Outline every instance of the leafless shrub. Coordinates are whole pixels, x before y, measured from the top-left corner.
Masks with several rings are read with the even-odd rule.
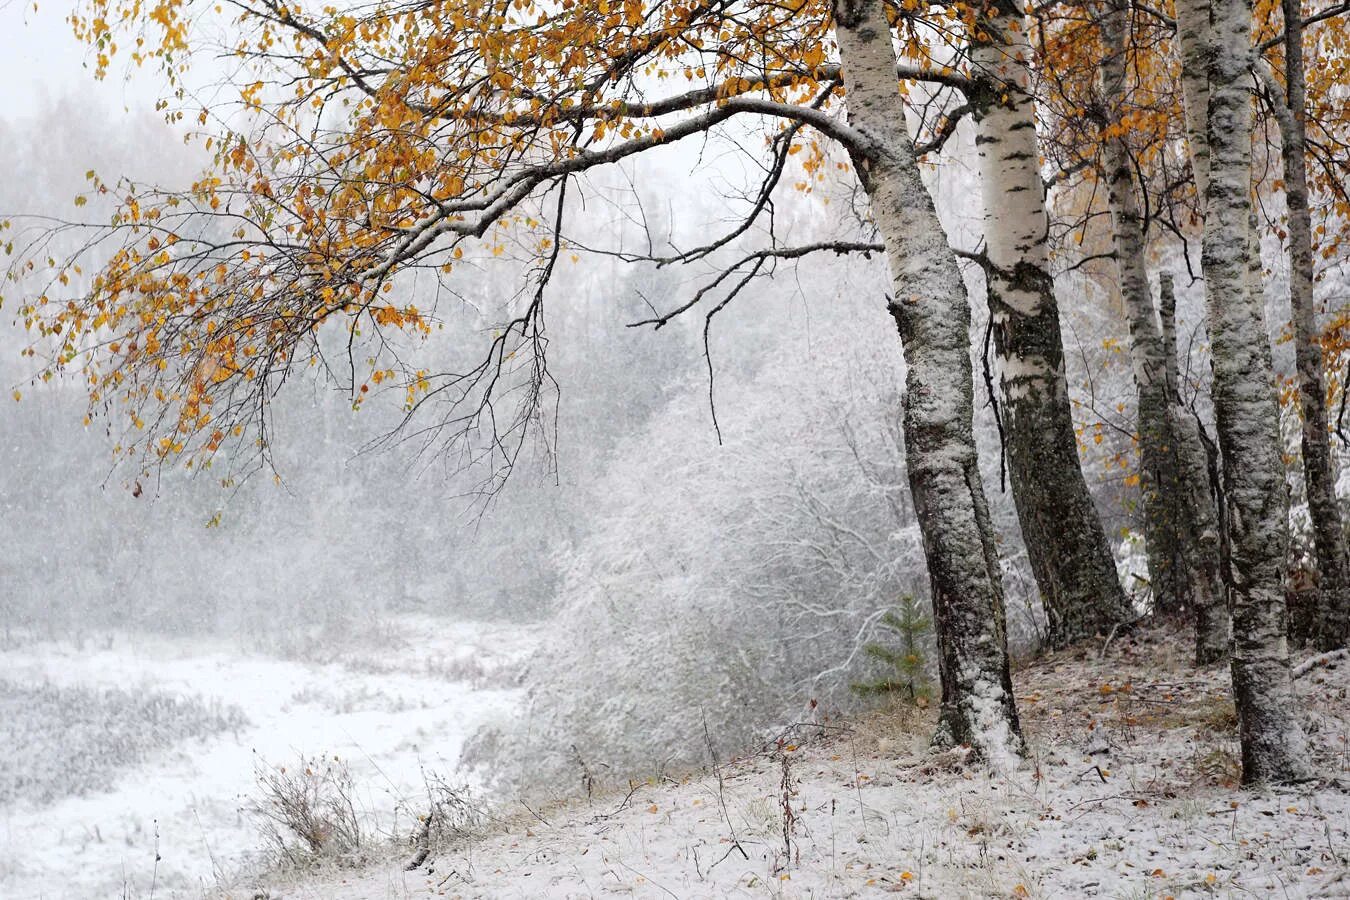
[[[302,866],[323,859],[349,860],[362,850],[363,840],[360,818],[354,802],[355,788],[354,780],[346,763],[335,756],[330,758],[301,760],[295,768],[258,764],[254,771],[258,794],[247,811],[256,818],[266,844],[279,860]]]
[[[424,670],[427,676],[450,682],[461,682],[468,683],[476,689],[486,684],[490,670],[477,655],[447,657],[441,656],[424,661]]]
[[[417,814],[419,824],[412,836],[414,855],[405,868],[411,870],[421,866],[436,848],[450,845],[476,835],[491,818],[467,786],[452,784],[437,774],[424,772],[425,794],[425,811]]]
[[[781,748],[778,754],[781,765],[780,794],[779,798],[782,815],[782,833],[784,845],[784,855],[781,867],[785,869],[793,865],[793,838],[797,819],[793,804],[793,798],[796,793],[796,782],[791,771],[790,755],[795,749],[789,745]]]

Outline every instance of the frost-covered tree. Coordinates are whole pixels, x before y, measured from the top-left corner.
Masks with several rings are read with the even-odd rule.
[[[1312,208],[1313,194],[1308,163],[1308,85],[1304,51],[1305,33],[1302,3],[1297,0],[1283,0],[1283,90],[1270,66],[1258,60],[1257,71],[1265,82],[1270,106],[1279,128],[1283,181],[1287,208],[1290,306],[1296,365],[1299,408],[1302,423],[1300,442],[1305,490],[1319,578],[1316,611],[1302,630],[1312,632],[1320,648],[1328,650],[1350,644],[1350,553],[1337,494],[1327,406],[1323,353],[1319,342],[1314,287],[1316,274]],[[1345,40],[1334,30],[1330,39],[1335,47]]]
[[[827,343],[791,330],[778,339],[757,376],[720,390],[723,444],[709,432],[702,386],[694,382],[645,428],[620,445],[603,479],[596,483],[587,527],[556,556],[560,574],[557,623],[528,667],[528,713],[500,727],[493,752],[469,757],[517,787],[540,775],[555,785],[575,779],[583,762],[597,776],[651,772],[672,761],[686,765],[707,760],[704,726],[721,754],[754,745],[772,728],[826,713],[854,704],[849,685],[874,673],[865,645],[879,637],[878,622],[901,596],[923,591],[924,553],[903,464],[903,434],[895,410],[901,373],[875,309],[841,296],[819,311],[812,328],[832,336]]]
[[[972,85],[967,91],[978,131],[977,150],[986,218],[984,259],[990,312],[998,358],[1011,487],[1017,503],[1020,525],[1048,618],[1050,643],[1057,647],[1102,632],[1132,617],[1117,575],[1107,539],[1081,470],[1065,373],[1064,349],[1049,256],[1050,231],[1036,125],[1036,106],[1031,69],[1033,54],[1022,4],[1005,0],[987,5],[977,22],[971,53]]]
[[[591,172],[695,138],[755,136],[766,175],[748,212],[698,250],[675,253],[680,261],[707,259],[756,227],[772,233],[773,192],[791,163],[810,186],[827,160],[820,138],[847,151],[893,276],[889,305],[908,361],[904,409],[908,469],[932,583],[943,683],[942,736],[1002,760],[1022,751],[1006,656],[1000,567],[975,448],[967,289],[919,172],[919,148],[907,129],[899,77],[942,82],[952,76],[929,60],[925,15],[941,25],[961,19],[955,8],[901,16],[880,0],[776,4],[754,0],[505,6],[474,0],[407,8],[400,4],[315,10],[263,0],[214,9],[95,0],[71,17],[105,73],[117,46],[135,45],[136,62],[158,62],[178,90],[168,102],[171,120],[215,124],[203,141],[216,157],[210,171],[187,190],[146,190],[94,178],[92,188],[124,200],[98,245],[107,253],[89,291],[66,289],[75,262],[55,265],[49,288],[24,302],[24,316],[52,341],[57,366],[80,366],[96,406],[112,400],[130,424],[122,453],[150,463],[173,459],[198,467],[223,454],[267,463],[270,397],[304,367],[326,368],[345,381],[356,405],[391,385],[408,413],[401,428],[442,452],[465,448],[496,484],[536,432],[552,385],[544,313],[555,274],[578,250],[567,229],[569,202],[585,199]],[[499,255],[525,259],[533,273],[482,354],[433,369],[415,362],[407,338],[440,329],[464,269]],[[243,61],[235,109],[197,104],[190,89],[192,54],[220,30]],[[686,310],[719,290],[722,307],[771,261],[859,247],[846,241],[752,250],[677,309]],[[27,263],[42,264],[49,229],[18,243]],[[345,353],[325,353],[325,334],[346,329]]]
[[[1114,252],[1129,329],[1129,347],[1138,399],[1139,466],[1150,577],[1155,610],[1166,612],[1189,608],[1196,617],[1196,663],[1206,666],[1227,656],[1229,625],[1220,567],[1222,528],[1212,491],[1200,424],[1182,402],[1175,321],[1175,296],[1171,273],[1160,273],[1159,303],[1155,306],[1147,271],[1150,222],[1142,213],[1139,197],[1149,189],[1147,184],[1136,184],[1140,152],[1131,145],[1132,131],[1126,123],[1133,117],[1166,117],[1167,107],[1148,109],[1149,102],[1167,94],[1156,83],[1148,90],[1127,91],[1127,85],[1160,76],[1160,60],[1148,58],[1131,29],[1128,3],[1114,2],[1100,8],[1101,154],[1111,217]]]
[[[1208,171],[1203,194],[1204,231],[1202,261],[1214,362],[1214,398],[1228,507],[1233,623],[1232,677],[1243,748],[1243,779],[1249,783],[1292,780],[1307,777],[1306,741],[1297,717],[1285,630],[1284,566],[1288,542],[1287,501],[1269,342],[1261,297],[1252,287],[1253,248],[1251,187],[1252,121],[1250,82],[1257,56],[1252,46],[1252,5],[1250,0],[1211,0],[1207,23],[1180,26],[1202,28],[1190,37],[1202,44],[1207,96],[1204,141],[1206,152],[1194,158],[1200,170],[1207,155]],[[1190,70],[1184,79],[1195,83],[1199,76]]]

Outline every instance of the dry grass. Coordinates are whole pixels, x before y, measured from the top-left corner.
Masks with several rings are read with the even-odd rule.
[[[296,866],[308,865],[321,860],[355,860],[363,848],[362,816],[355,806],[355,782],[345,762],[336,757],[323,759],[301,759],[296,767],[258,765],[255,774],[258,793],[247,809],[256,819],[265,844],[277,861]]]
[[[579,896],[821,898],[895,893],[931,897],[1032,897],[1295,896],[1350,897],[1350,797],[1337,779],[1347,778],[1345,742],[1350,664],[1298,682],[1323,782],[1290,789],[1242,790],[1225,667],[1196,671],[1189,664],[1187,635],[1157,624],[1117,638],[1105,654],[1090,644],[1023,666],[1015,678],[1032,756],[1027,766],[994,774],[957,753],[932,754],[927,748],[936,712],[895,703],[847,721],[794,727],[755,752],[699,775],[649,778],[620,792],[528,810],[493,822],[460,848],[434,852],[416,874],[379,870],[300,885],[302,897],[348,900],[378,896],[398,877],[402,896],[528,897]]]

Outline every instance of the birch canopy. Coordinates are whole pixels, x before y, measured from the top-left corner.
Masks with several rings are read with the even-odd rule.
[[[132,426],[123,452],[201,464],[229,441],[265,448],[268,397],[297,366],[323,363],[317,333],[330,321],[378,342],[395,329],[425,335],[441,325],[435,311],[396,287],[400,273],[429,273],[448,285],[460,260],[511,254],[533,265],[533,298],[496,336],[478,365],[455,374],[406,365],[340,360],[358,405],[375,387],[399,386],[409,414],[431,397],[453,400],[449,434],[483,426],[505,367],[528,365],[533,389],[507,434],[528,418],[547,373],[543,352],[543,290],[558,263],[577,260],[563,230],[569,182],[585,172],[746,119],[765,132],[766,180],[760,202],[705,254],[747,231],[781,178],[805,191],[824,176],[829,138],[865,159],[868,141],[844,123],[835,103],[842,90],[827,1],[551,2],[466,1],[314,7],[255,0],[196,6],[175,0],[93,0],[70,17],[76,34],[90,45],[99,78],[113,72],[122,59],[166,73],[171,96],[160,104],[170,120],[188,126],[214,162],[188,190],[148,189],[91,178],[91,190],[120,202],[114,219],[83,246],[103,252],[87,291],[74,291],[81,257],[47,258],[52,229],[20,247],[28,266],[53,270],[48,290],[22,308],[25,320],[58,345],[55,367],[77,367],[87,378],[94,407],[124,403]],[[918,5],[891,10],[909,59],[896,74],[959,88],[963,76],[930,62]],[[189,85],[198,59],[224,50],[237,65],[216,102],[203,103]],[[973,21],[971,10],[959,4],[939,12],[921,10],[928,23]],[[933,123],[938,138],[953,122]]]
[[[144,465],[268,458],[271,398],[298,369],[319,366],[350,390],[354,406],[389,391],[403,403],[401,425],[434,451],[485,442],[495,481],[509,471],[550,390],[544,310],[557,269],[589,254],[666,264],[703,261],[714,273],[688,297],[661,297],[644,324],[658,328],[699,306],[707,325],[754,278],[814,253],[882,252],[892,275],[884,298],[907,361],[901,411],[908,479],[928,565],[943,693],[937,743],[966,744],[998,768],[1019,766],[1025,755],[1008,662],[1002,563],[975,443],[970,303],[959,254],[982,264],[1001,379],[1006,446],[1023,537],[1057,644],[1114,632],[1133,617],[1075,445],[1050,247],[1099,214],[1089,190],[1066,191],[1076,222],[1052,221],[1041,149],[1061,168],[1048,183],[1106,189],[1129,303],[1145,465],[1174,451],[1192,476],[1185,492],[1150,474],[1144,490],[1203,500],[1210,486],[1201,426],[1181,409],[1170,361],[1176,351],[1172,316],[1156,320],[1147,268],[1151,240],[1200,241],[1229,532],[1221,542],[1219,508],[1175,525],[1205,535],[1202,557],[1153,574],[1203,573],[1215,627],[1196,655],[1209,663],[1228,645],[1217,574],[1231,569],[1234,676],[1248,780],[1286,780],[1303,772],[1283,638],[1284,480],[1258,276],[1262,259],[1248,225],[1253,175],[1253,88],[1280,93],[1282,25],[1273,0],[1135,4],[922,3],[918,0],[396,0],[323,7],[264,0],[85,0],[70,20],[101,78],[130,64],[159,71],[169,86],[160,108],[212,161],[183,191],[89,178],[91,193],[116,211],[95,229],[46,220],[15,232],[25,322],[41,336],[29,353],[52,353],[47,372],[77,371],[88,384],[92,412],[115,410],[126,436],[117,452]],[[583,232],[593,173],[684,142],[705,147],[715,138],[730,145],[756,181],[692,247],[599,247]],[[1284,117],[1304,117],[1309,189],[1323,201],[1313,239],[1325,258],[1336,258],[1346,216],[1343,5],[1307,14],[1307,41],[1328,63],[1309,67],[1306,101]],[[976,127],[986,226],[980,253],[951,247],[918,161],[942,149],[966,115]],[[522,270],[518,292],[482,352],[419,366],[414,345],[453,322],[444,305],[497,256]],[[773,223],[779,190],[817,191],[836,170],[853,194],[849,232],[786,246]]]

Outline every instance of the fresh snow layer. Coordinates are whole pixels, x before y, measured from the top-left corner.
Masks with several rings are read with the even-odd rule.
[[[523,658],[536,639],[530,630],[406,617],[398,620],[399,642],[345,656],[342,664],[317,664],[221,651],[219,643],[127,635],[98,640],[96,650],[56,641],[30,644],[0,653],[0,681],[165,692],[239,707],[251,724],[237,732],[182,742],[116,778],[112,790],[67,798],[42,807],[0,796],[0,899],[128,897],[197,897],[259,864],[260,835],[245,809],[253,796],[255,765],[295,765],[302,757],[337,756],[348,762],[358,785],[358,802],[372,836],[407,830],[406,799],[423,793],[423,769],[452,777],[462,744],[481,724],[514,710],[521,694],[491,672]],[[494,686],[476,688],[467,674]]]
[[[1017,696],[1031,747],[1030,760],[1008,776],[969,766],[961,752],[929,755],[924,740],[933,716],[878,714],[829,729],[810,728],[803,743],[775,745],[709,773],[641,782],[635,789],[584,801],[516,809],[481,835],[438,850],[422,867],[405,872],[406,851],[381,866],[249,879],[224,897],[299,900],[392,900],[396,898],[748,897],[829,898],[880,896],[888,892],[917,897],[1163,898],[1168,897],[1350,897],[1350,806],[1347,734],[1350,663],[1312,672],[1298,683],[1321,781],[1300,787],[1250,791],[1238,788],[1235,729],[1225,667],[1197,672],[1188,665],[1189,637],[1155,630],[1116,638],[1102,660],[1097,651],[1057,654],[1016,673]],[[784,835],[784,759],[791,823]]]

